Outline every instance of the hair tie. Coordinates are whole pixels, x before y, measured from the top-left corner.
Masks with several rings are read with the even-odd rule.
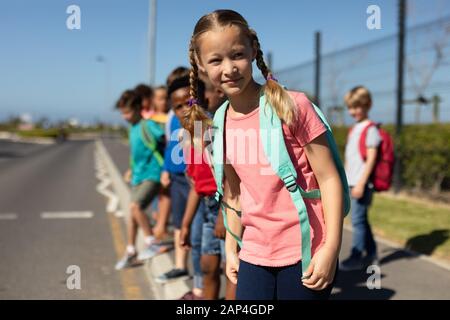
[[[190,98],[188,101],[189,108],[190,107],[191,107],[196,104],[198,104],[198,100],[194,98]]]
[[[274,78],[272,74],[270,74],[268,75],[266,80],[269,81],[267,80],[272,80],[276,82],[278,82],[278,81],[275,77]]]

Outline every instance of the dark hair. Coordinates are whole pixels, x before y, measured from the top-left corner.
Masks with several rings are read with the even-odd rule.
[[[167,86],[163,85],[161,85],[159,86],[154,88],[154,91],[159,90],[166,90],[167,92]]]
[[[140,113],[142,108],[142,97],[136,93],[137,92],[130,90],[126,90],[122,95],[118,102],[117,107],[119,109],[125,108],[129,108],[134,112]]]
[[[153,89],[149,86],[145,84],[140,84],[136,86],[134,90],[136,94],[140,96],[142,98],[140,99],[151,98],[153,95]]]
[[[166,86],[169,87],[175,79],[188,75],[189,75],[189,69],[185,67],[181,66],[180,66],[176,68],[168,75],[166,82]]]
[[[127,90],[123,92],[117,101],[115,105],[115,109],[119,109],[125,107],[125,105],[126,101],[130,99],[133,94],[134,96],[134,90]]]

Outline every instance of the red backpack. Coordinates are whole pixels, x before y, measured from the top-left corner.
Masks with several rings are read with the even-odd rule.
[[[359,142],[359,150],[362,158],[366,162],[367,155],[366,140],[368,129],[373,126],[376,126],[381,137],[381,142],[378,149],[377,159],[371,176],[371,180],[374,185],[374,189],[377,191],[385,191],[389,189],[392,183],[394,163],[394,146],[393,141],[389,133],[380,127],[381,124],[377,124],[373,122],[370,122],[363,130]]]

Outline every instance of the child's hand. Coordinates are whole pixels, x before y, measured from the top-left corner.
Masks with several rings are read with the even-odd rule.
[[[180,244],[185,250],[189,250],[191,248],[190,237],[190,228],[187,226],[182,226],[180,232]]]
[[[131,179],[131,174],[132,174],[130,169],[128,169],[124,174],[123,178],[126,183],[130,183]]]
[[[356,186],[352,188],[351,192],[351,196],[355,199],[359,199],[363,197],[364,193],[365,186],[364,185],[362,186],[358,184]]]
[[[235,285],[237,284],[237,280],[239,267],[239,259],[237,253],[238,252],[233,252],[227,251],[226,254],[226,274],[229,280]]]
[[[303,278],[302,282],[304,286],[310,289],[319,291],[324,289],[331,284],[334,278],[336,269],[337,261],[337,254],[336,250],[324,246],[320,249],[319,249],[311,260],[311,262],[307,270],[303,275],[304,279]]]
[[[170,184],[170,177],[168,172],[167,171],[163,171],[161,174],[160,179],[161,185],[165,188],[167,188]]]

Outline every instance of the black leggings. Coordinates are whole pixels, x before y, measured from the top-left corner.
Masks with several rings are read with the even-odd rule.
[[[240,260],[236,298],[238,300],[326,300],[329,298],[336,279],[337,271],[337,267],[333,283],[326,288],[320,291],[311,290],[304,286],[301,281],[301,261],[294,265],[283,267],[269,267],[253,265],[244,261]]]

